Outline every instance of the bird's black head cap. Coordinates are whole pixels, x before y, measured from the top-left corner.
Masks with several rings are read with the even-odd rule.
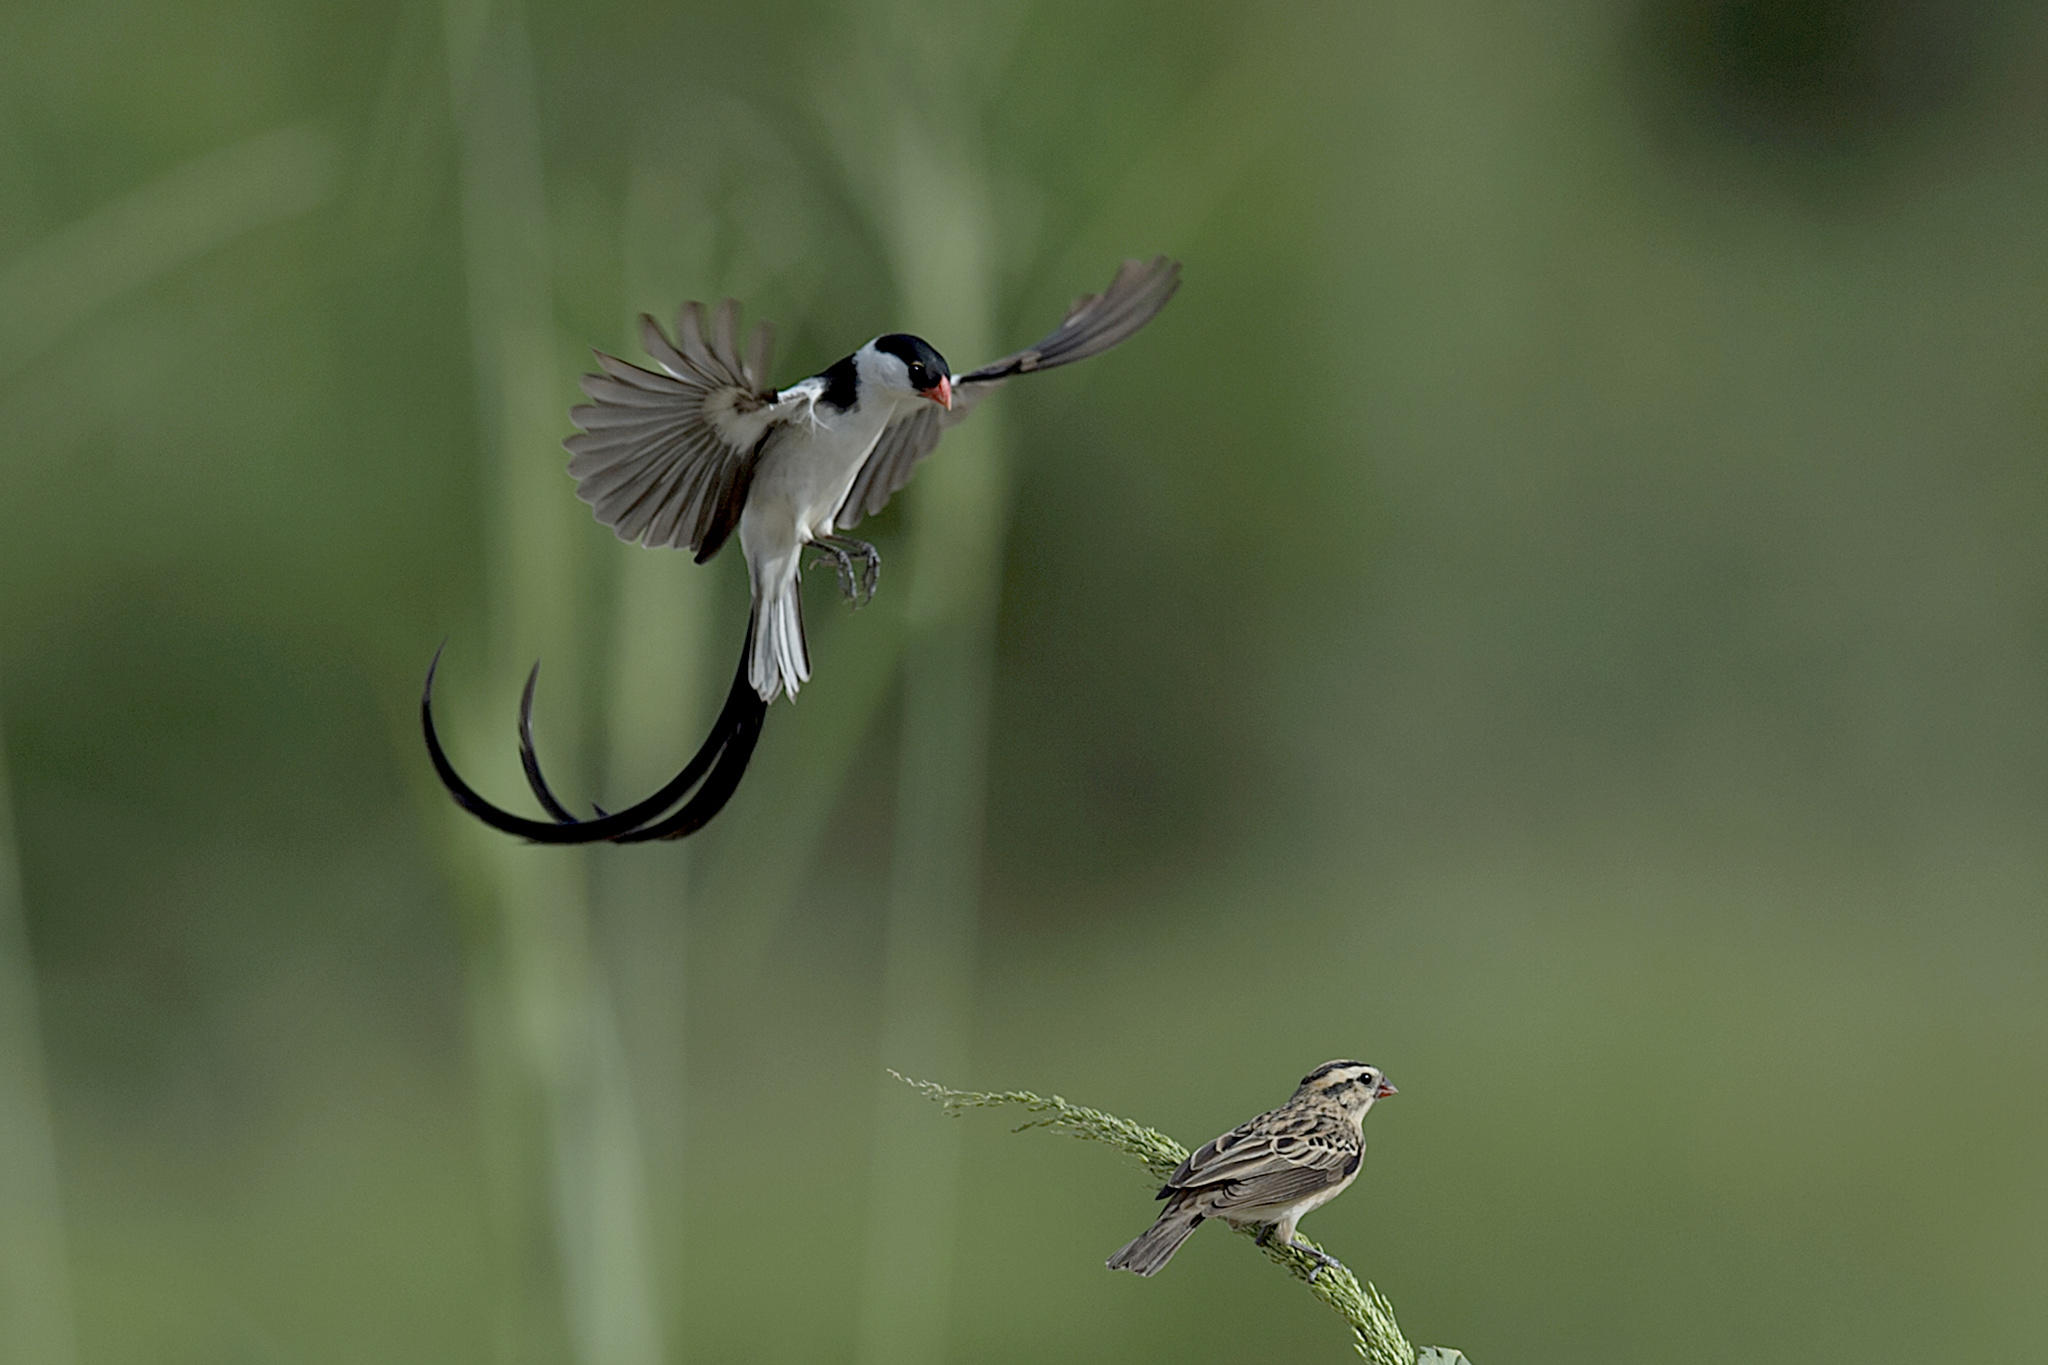
[[[912,384],[921,390],[935,386],[941,378],[950,379],[951,371],[944,357],[922,338],[910,334],[892,333],[877,338],[873,344],[877,351],[902,359],[909,371]]]

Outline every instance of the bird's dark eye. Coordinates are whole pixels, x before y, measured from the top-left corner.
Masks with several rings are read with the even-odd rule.
[[[920,387],[926,387],[927,373],[925,366],[921,363],[912,363],[909,367],[908,372],[909,378],[913,385]]]

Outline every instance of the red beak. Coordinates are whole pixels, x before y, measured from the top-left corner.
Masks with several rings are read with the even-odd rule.
[[[1384,1098],[1398,1093],[1397,1088],[1388,1081],[1382,1080],[1374,1093],[1375,1098]]]
[[[941,377],[935,386],[922,391],[924,396],[950,412],[953,405],[952,390],[949,377]]]

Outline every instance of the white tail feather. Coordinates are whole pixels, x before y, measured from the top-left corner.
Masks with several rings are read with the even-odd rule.
[[[796,556],[790,556],[785,562],[768,567],[765,584],[756,583],[754,607],[754,630],[749,660],[749,681],[764,701],[773,701],[782,690],[794,697],[810,673],[802,619]]]

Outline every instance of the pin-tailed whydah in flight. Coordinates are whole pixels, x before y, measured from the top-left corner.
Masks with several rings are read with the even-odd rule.
[[[749,575],[752,609],[736,677],[706,740],[676,776],[643,801],[579,820],[554,794],[539,765],[530,730],[537,667],[528,677],[519,712],[519,751],[530,789],[548,818],[525,817],[491,803],[458,775],[436,735],[431,708],[435,668],[429,669],[420,707],[425,740],[435,770],[457,803],[488,826],[541,843],[631,842],[683,837],[704,826],[729,800],[747,767],[770,703],[785,690],[793,696],[811,676],[799,599],[801,557],[807,549],[835,568],[844,595],[857,602],[873,595],[880,565],[875,547],[841,533],[883,508],[948,429],[1007,379],[1095,356],[1133,335],[1157,314],[1178,286],[1179,264],[1164,257],[1124,263],[1104,292],[1079,299],[1056,330],[1032,347],[955,377],[943,356],[924,339],[903,333],[881,335],[814,375],[779,390],[766,385],[772,334],[766,323],[755,328],[743,359],[738,348],[738,304],[728,299],[710,315],[694,300],[680,309],[674,343],[644,314],[640,334],[654,371],[597,352],[601,372],[581,380],[590,402],[570,410],[581,431],[565,440],[578,496],[624,541],[690,550],[701,564],[737,532]]]

